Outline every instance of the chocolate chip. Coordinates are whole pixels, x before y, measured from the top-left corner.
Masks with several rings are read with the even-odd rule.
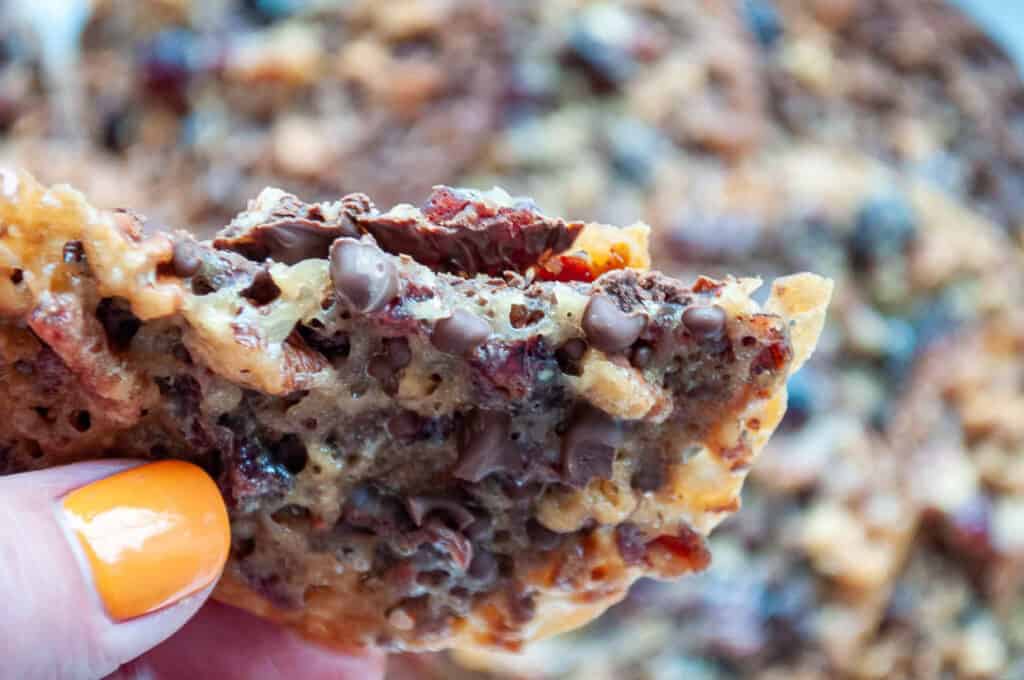
[[[653,350],[648,344],[641,344],[633,349],[630,359],[631,364],[635,367],[641,369],[646,368],[649,364],[653,354]]]
[[[682,321],[685,327],[699,340],[715,340],[720,338],[724,332],[726,320],[726,312],[720,307],[716,305],[707,307],[691,307],[682,314]]]
[[[646,537],[635,524],[627,522],[616,527],[615,534],[616,544],[621,557],[626,564],[632,566],[643,564],[646,551]]]
[[[646,315],[623,312],[611,298],[603,295],[596,295],[591,298],[584,313],[582,324],[588,340],[594,347],[606,353],[618,353],[628,348],[639,338],[647,323]]]
[[[393,263],[378,247],[348,238],[336,240],[330,251],[330,273],[336,291],[343,302],[354,311],[366,313],[380,310],[398,294],[398,273]]]
[[[173,270],[176,275],[183,278],[188,278],[195,274],[201,267],[202,261],[198,254],[196,245],[190,241],[180,241],[175,243],[173,248],[172,265]]]
[[[443,352],[455,355],[464,355],[483,343],[491,335],[491,328],[487,322],[471,313],[461,309],[455,309],[451,316],[440,320],[435,325],[431,338],[431,342],[435,347]]]
[[[543,552],[552,550],[560,544],[562,539],[561,535],[548,529],[535,520],[531,519],[527,524],[526,529],[530,544],[531,549],[537,550]]]
[[[578,362],[586,352],[587,344],[582,339],[574,338],[565,342],[555,353],[555,357],[563,374],[579,376],[581,373],[581,369]]]
[[[659,459],[655,461],[642,461],[634,472],[631,478],[631,487],[642,492],[651,492],[659,490],[664,482],[664,472],[662,463]]]
[[[266,269],[260,269],[254,276],[250,285],[245,289],[240,294],[257,306],[262,306],[268,304],[278,298],[281,294],[281,290],[277,285],[269,271]]]
[[[420,495],[411,497],[406,499],[406,509],[417,526],[422,526],[428,516],[443,515],[451,522],[453,527],[460,531],[465,529],[476,521],[476,517],[468,510],[456,501],[440,497]]]
[[[116,351],[125,351],[129,349],[133,339],[142,325],[141,320],[133,314],[127,302],[119,298],[102,298],[98,304],[95,313],[97,318],[103,326],[109,346]]]
[[[616,449],[622,444],[623,436],[621,425],[605,413],[591,407],[585,406],[577,409],[571,416],[566,433],[562,440],[561,453],[564,478],[568,484],[579,487],[584,486],[593,478],[609,479],[612,474],[612,467]]]
[[[504,470],[506,466],[507,452],[510,440],[509,436],[510,418],[507,414],[478,411],[470,418],[465,427],[460,444],[460,461],[452,473],[456,478],[475,483],[482,480],[492,473]]]
[[[583,356],[587,348],[586,342],[578,338],[574,338],[567,341],[560,347],[558,351],[564,354],[567,359],[573,361],[579,361]]]
[[[487,551],[480,550],[475,555],[468,569],[468,575],[475,580],[487,585],[493,583],[497,578],[499,569],[497,561],[493,554]]]

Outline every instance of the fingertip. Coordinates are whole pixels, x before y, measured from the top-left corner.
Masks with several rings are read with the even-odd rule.
[[[385,672],[386,656],[379,650],[368,650],[357,655],[343,654],[307,641],[292,632],[233,607],[212,601],[179,632],[136,662],[136,668],[144,668],[149,677],[231,680],[275,680],[286,676],[287,670],[298,674],[305,680],[380,680]]]
[[[200,467],[180,461],[162,461],[125,470],[88,484],[68,494],[61,503],[65,523],[73,533],[82,552],[95,588],[111,618],[117,621],[124,621],[154,612],[210,586],[222,572],[230,547],[230,523],[222,497],[214,481]]]
[[[0,617],[0,637],[20,653],[5,660],[2,677],[100,677],[165,640],[197,612],[208,597],[224,563],[228,528],[224,527],[224,556],[218,555],[201,575],[176,585],[158,572],[160,559],[150,559],[152,579],[137,571],[133,579],[115,579],[106,568],[135,560],[160,533],[174,534],[173,512],[157,512],[160,522],[122,521],[128,516],[143,517],[116,493],[106,494],[107,485],[136,480],[140,496],[170,497],[181,492],[139,477],[148,466],[118,460],[74,465],[0,478],[0,545],[0,597],[5,603],[4,617]],[[179,566],[195,558],[187,554],[191,536],[177,536]],[[125,602],[134,602],[132,610],[119,608]],[[110,532],[92,531],[104,525]],[[79,526],[68,520],[73,515]]]

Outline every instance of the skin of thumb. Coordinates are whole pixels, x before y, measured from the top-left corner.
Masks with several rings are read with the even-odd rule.
[[[65,502],[79,490],[94,490],[92,505],[110,502],[112,513],[97,512],[116,547],[119,527],[109,520],[136,515],[144,519],[157,514],[129,507],[131,497],[107,489],[133,483],[132,493],[155,491],[162,477],[158,474],[135,479],[137,473],[163,464],[145,465],[127,461],[99,461],[0,477],[0,602],[4,603],[0,623],[0,677],[24,680],[89,680],[103,677],[165,640],[187,622],[207,599],[223,565],[223,558],[212,577],[189,592],[183,590],[150,611],[141,609],[138,616],[125,616],[140,601],[145,604],[146,572],[127,580],[142,597],[117,611],[110,604],[119,596],[117,574],[103,582],[96,556],[78,530],[72,528]],[[146,523],[141,520],[129,528],[136,532],[122,553],[146,551]],[[158,487],[155,497],[168,496],[173,511],[174,495],[188,494],[188,487],[170,491]],[[185,477],[201,479],[197,468]]]

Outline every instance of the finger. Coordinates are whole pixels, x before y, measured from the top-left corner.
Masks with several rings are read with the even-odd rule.
[[[81,464],[0,478],[0,599],[5,605],[0,621],[0,652],[4,677],[70,680],[101,678],[164,640],[184,624],[203,604],[226,559],[230,540],[227,513],[215,484],[198,467],[177,460],[146,465],[116,461]]]
[[[211,601],[182,630],[141,658],[125,666],[109,680],[176,680],[182,678],[193,680],[274,680],[298,678],[305,680],[378,680],[383,676],[384,657],[380,652],[369,652],[361,656],[348,656],[306,642],[293,633],[235,608]]]

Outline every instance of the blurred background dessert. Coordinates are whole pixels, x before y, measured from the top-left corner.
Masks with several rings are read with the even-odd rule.
[[[379,204],[422,201],[433,183],[461,184],[533,196],[548,214],[626,224],[640,218],[652,224],[655,266],[673,274],[776,274],[807,268],[837,279],[831,320],[813,361],[790,381],[790,412],[747,483],[745,509],[712,537],[713,565],[707,573],[672,584],[641,583],[627,600],[584,631],[542,644],[519,657],[424,656],[393,660],[393,678],[478,678],[662,680],[748,678],[1024,678],[1024,323],[1018,310],[1024,285],[1024,90],[1018,68],[980,23],[940,0],[532,0],[512,3],[495,0],[211,0],[7,2],[0,8],[0,162],[21,164],[47,182],[71,182],[103,207],[145,206],[151,229],[187,227],[211,234],[268,184],[315,201],[363,190]],[[987,2],[978,16],[1002,38],[1021,30],[1014,3]]]

